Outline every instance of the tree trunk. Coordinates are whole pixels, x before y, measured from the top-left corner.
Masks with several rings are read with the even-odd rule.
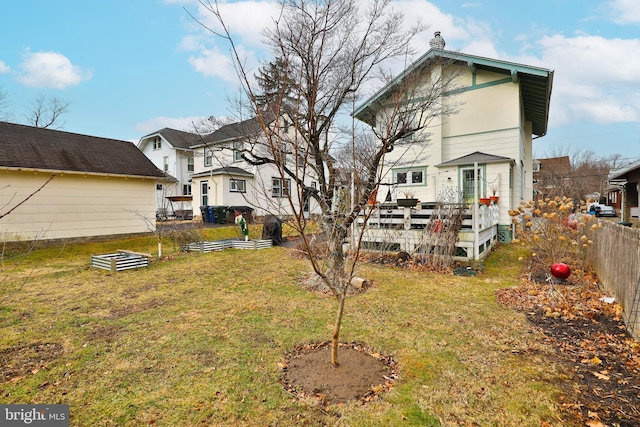
[[[339,366],[338,356],[338,352],[339,336],[345,301],[346,300],[345,296],[341,294],[339,297],[339,303],[338,308],[334,330],[332,338],[331,357],[331,364],[335,367]]]

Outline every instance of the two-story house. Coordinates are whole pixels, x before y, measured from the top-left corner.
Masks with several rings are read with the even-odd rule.
[[[195,161],[191,146],[197,143],[200,137],[196,134],[168,128],[165,128],[142,137],[136,146],[160,169],[177,180],[173,183],[161,182],[156,183],[156,208],[158,216],[162,217],[174,214],[173,210],[187,202],[187,205],[190,209],[192,192],[191,183],[191,175],[194,171]],[[171,199],[180,201],[180,205],[172,204]]]
[[[193,186],[192,191],[194,204],[201,206],[250,207],[256,217],[271,214],[282,216],[290,215],[293,211],[288,195],[290,195],[296,210],[302,206],[305,214],[314,213],[314,204],[305,192],[300,193],[291,176],[284,175],[272,164],[253,165],[245,159],[246,155],[255,158],[261,150],[266,150],[264,154],[268,158],[279,158],[283,165],[291,170],[295,170],[298,166],[293,144],[295,129],[290,118],[285,114],[277,117],[269,113],[263,113],[260,118],[256,117],[225,125],[205,137],[192,147],[196,161],[191,177]],[[311,191],[317,185],[310,173],[306,172],[299,177]],[[277,128],[277,136],[268,142],[264,133],[266,127],[272,132]],[[269,144],[280,144],[275,149]]]
[[[547,131],[553,72],[543,68],[446,50],[439,31],[431,42],[431,49],[391,82],[361,105],[355,112],[355,117],[373,126],[378,126],[382,116],[389,107],[388,102],[405,79],[412,78],[422,86],[415,94],[428,93],[435,77],[442,73],[456,73],[450,90],[444,89],[437,102],[444,107],[453,105],[457,111],[451,114],[433,117],[427,127],[411,137],[403,149],[394,149],[386,158],[384,175],[393,200],[402,197],[402,192],[409,191],[422,202],[442,201],[470,203],[494,194],[500,198],[497,207],[497,222],[503,227],[511,227],[510,210],[518,207],[521,201],[531,200],[533,196],[533,140],[545,135]],[[384,200],[386,192],[378,193],[379,202]],[[475,245],[487,246],[476,240]],[[406,99],[409,104],[415,100]]]

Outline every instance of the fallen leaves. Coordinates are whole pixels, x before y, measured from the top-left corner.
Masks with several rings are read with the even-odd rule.
[[[524,312],[529,321],[541,328],[552,347],[556,348],[556,362],[565,367],[572,377],[563,387],[565,393],[563,406],[587,426],[596,427],[615,425],[631,425],[640,418],[640,344],[629,335],[621,319],[622,311],[620,305],[605,298],[598,286],[597,278],[590,272],[580,272],[578,282],[561,284],[537,283],[524,276],[520,287],[499,290],[497,297],[500,302]]]

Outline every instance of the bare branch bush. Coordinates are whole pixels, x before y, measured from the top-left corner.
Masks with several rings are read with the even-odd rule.
[[[34,266],[30,272],[22,276],[17,273],[22,264],[33,251],[46,234],[46,229],[35,235],[31,241],[25,242],[26,248],[21,251],[13,251],[11,257],[8,253],[7,246],[8,239],[6,233],[2,241],[2,246],[0,254],[0,304],[19,292],[26,284],[36,266]],[[13,203],[17,198],[17,194],[10,195],[1,207],[0,205],[0,219],[4,218],[14,213],[16,209],[26,203],[52,181],[56,175],[52,174],[47,180],[36,189],[20,199],[17,203]],[[0,191],[10,190],[10,184],[0,189]]]

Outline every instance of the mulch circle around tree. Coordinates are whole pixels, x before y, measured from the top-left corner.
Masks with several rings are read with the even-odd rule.
[[[550,280],[541,266],[532,266],[519,287],[500,290],[497,295],[500,302],[524,313],[529,321],[543,332],[546,340],[555,351],[553,359],[572,379],[560,384],[564,394],[560,402],[574,420],[590,427],[619,426],[640,426],[640,343],[630,336],[622,319],[622,307],[616,303],[608,302],[599,287],[597,279],[591,272],[576,270],[566,282]]]
[[[314,402],[324,407],[333,404],[343,404],[350,401],[359,401],[363,403],[374,400],[382,393],[392,388],[395,381],[398,377],[398,366],[391,356],[371,351],[365,345],[356,342],[339,344],[338,356],[339,366],[335,367],[331,364],[331,342],[324,342],[300,345],[285,355],[280,382],[287,391],[299,399]]]

